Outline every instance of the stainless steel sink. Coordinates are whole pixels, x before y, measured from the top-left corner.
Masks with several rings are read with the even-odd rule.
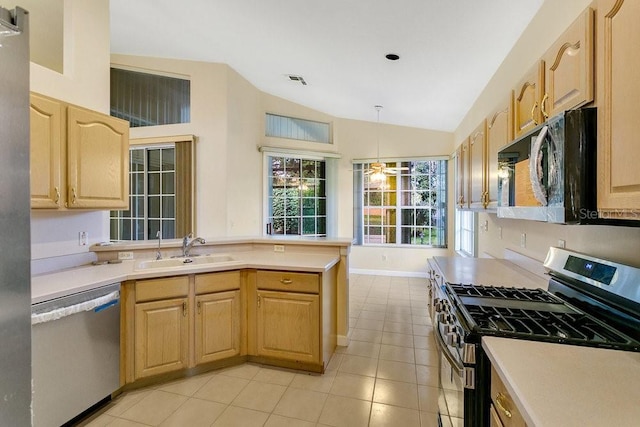
[[[191,257],[168,258],[156,260],[144,260],[140,261],[135,264],[135,269],[139,270],[173,268],[179,268],[192,267],[204,265],[226,263],[236,263],[240,262],[230,255],[226,254],[210,254]]]

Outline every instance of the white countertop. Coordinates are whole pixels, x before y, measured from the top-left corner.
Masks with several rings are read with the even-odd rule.
[[[78,267],[62,271],[34,276],[31,280],[31,288],[32,304],[49,300],[92,289],[109,284],[130,280],[176,275],[242,269],[258,269],[281,270],[308,272],[324,272],[330,269],[339,261],[339,257],[331,254],[311,253],[297,253],[293,252],[281,253],[257,251],[233,252],[232,255],[235,261],[211,264],[192,265],[177,267],[139,270],[135,269],[136,260],[124,261],[119,264],[91,265]]]
[[[603,426],[628,427],[640,425],[640,353],[627,352],[570,345],[492,337],[482,337],[482,344],[484,349],[528,425],[539,427],[568,427]]]
[[[504,286],[536,289],[537,288],[548,289],[548,279],[540,277],[516,265],[509,261],[502,259],[451,257],[433,257],[434,260],[444,276],[445,280],[450,283],[457,284],[467,284],[471,283],[479,285]]]

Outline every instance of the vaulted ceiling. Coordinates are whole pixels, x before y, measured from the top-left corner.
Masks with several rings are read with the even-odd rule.
[[[447,131],[455,129],[537,11],[545,0],[172,0],[111,0],[111,52],[116,53],[226,63],[260,90],[337,117],[373,121],[377,119],[374,105],[384,105],[379,121],[399,125]],[[391,53],[401,57],[394,62],[384,57]],[[290,79],[290,75],[301,76],[307,84]]]

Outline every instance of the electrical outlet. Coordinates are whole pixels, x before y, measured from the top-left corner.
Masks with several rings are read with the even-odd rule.
[[[285,252],[285,246],[283,245],[274,245],[274,252]]]
[[[488,220],[485,220],[482,226],[483,230],[486,232],[488,232]]]
[[[78,239],[79,237],[79,246],[87,246],[88,242],[88,233],[85,231],[80,231],[79,234]]]
[[[502,227],[498,227],[498,237],[501,241],[503,237],[502,231]]]
[[[526,248],[526,234],[522,232],[520,241],[520,245],[522,248]]]
[[[118,252],[118,259],[121,260],[132,260],[134,259],[133,252]]]
[[[563,248],[563,250],[566,246],[566,241],[562,239],[559,239],[557,243],[557,247],[559,248]]]
[[[388,259],[388,256],[385,254],[382,255],[382,260],[385,261],[389,260]]]

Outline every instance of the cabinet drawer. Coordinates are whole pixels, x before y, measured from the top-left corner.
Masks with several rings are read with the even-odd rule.
[[[188,296],[189,284],[189,280],[188,276],[181,276],[179,277],[141,280],[136,282],[136,302],[148,301]]]
[[[227,272],[204,274],[195,275],[195,291],[197,295],[201,294],[217,292],[240,289],[240,271],[230,271],[232,272]]]
[[[493,367],[491,369],[491,399],[494,410],[504,427],[524,427],[526,424],[522,416],[518,410],[510,395],[502,381]]]
[[[264,289],[286,291],[306,293],[319,293],[319,278],[318,274],[308,273],[299,273],[275,271],[257,271],[257,288]]]

